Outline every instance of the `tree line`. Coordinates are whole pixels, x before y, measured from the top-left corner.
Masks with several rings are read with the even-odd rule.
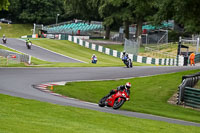
[[[137,28],[136,35],[137,36],[141,35],[142,31],[142,26],[144,22],[150,22],[151,24],[158,25],[163,21],[172,19],[178,24],[182,26],[186,32],[194,33],[196,34],[200,32],[200,19],[199,15],[200,9],[200,4],[199,0],[136,0],[50,0],[52,1],[46,0],[0,0],[0,7],[1,13],[0,17],[6,17],[17,23],[31,23],[54,24],[56,19],[56,15],[60,14],[59,18],[59,22],[71,20],[75,18],[88,21],[102,21],[105,27],[106,31],[106,37],[108,37],[110,33],[110,30],[114,27],[123,25],[125,28],[125,35],[127,39],[129,35],[129,24],[136,24]]]

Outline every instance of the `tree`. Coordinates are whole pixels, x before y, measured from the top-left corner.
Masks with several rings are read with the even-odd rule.
[[[8,0],[1,0],[0,3],[0,11],[3,10],[8,10],[8,7],[10,4]]]
[[[72,17],[76,17],[75,18],[89,21],[94,20],[100,20],[100,17],[98,11],[99,6],[100,2],[100,0],[83,0],[85,1],[81,0],[65,0],[65,6],[66,16]]]
[[[200,33],[200,19],[199,15],[200,9],[200,4],[199,0],[191,0],[193,1],[187,0],[183,0],[185,1],[179,0],[175,0],[177,1],[171,0],[163,0],[159,3],[161,4],[158,4],[159,10],[155,16],[154,17],[155,21],[159,22],[165,20],[173,19],[176,22],[184,26],[185,31],[193,33]]]
[[[56,18],[57,14],[62,14],[63,10],[63,6],[64,0],[50,0],[52,1],[44,0],[10,0],[11,6],[10,4],[9,11],[10,16],[12,16],[12,19],[25,23],[37,23],[48,24],[55,23]]]

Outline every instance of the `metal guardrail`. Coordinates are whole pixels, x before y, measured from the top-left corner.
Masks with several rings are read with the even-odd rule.
[[[200,90],[198,89],[192,88],[196,85],[200,78],[200,72],[197,73],[192,75],[187,75],[182,77],[182,82],[179,86],[178,88],[177,99],[177,104],[180,105],[182,104],[194,107],[199,107],[200,109]],[[195,96],[195,98],[194,102],[191,102],[192,99],[194,99]],[[194,106],[193,104],[195,103],[196,105]],[[197,94],[198,96],[196,96]],[[198,97],[198,99],[196,98]]]
[[[200,108],[200,89],[197,89],[189,87],[185,87],[184,96],[184,103],[185,105],[190,106],[196,108]]]

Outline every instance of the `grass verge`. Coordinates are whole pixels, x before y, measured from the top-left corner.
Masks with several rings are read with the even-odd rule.
[[[115,80],[109,81],[100,81],[78,82],[72,82],[68,83],[64,86],[55,86],[54,91],[63,95],[87,101],[96,103],[112,89],[114,89],[118,86],[126,83],[127,82],[131,82],[132,84],[130,99],[130,101],[126,102],[122,107],[122,109],[137,112],[147,113],[157,115],[168,117],[185,120],[189,121],[200,122],[200,112],[195,110],[185,108],[173,105],[167,103],[168,99],[176,92],[181,81],[182,76],[199,72],[199,70],[192,70],[190,71],[180,72],[176,73],[159,75],[147,77],[141,77],[129,79],[125,79],[116,81]]]
[[[24,35],[31,35],[32,33],[31,28],[32,30],[33,26],[32,24],[22,24],[24,25],[20,24],[8,24],[0,23],[1,28],[0,33],[0,37],[4,36],[2,35],[5,34],[7,38],[18,38]]]
[[[186,133],[190,132],[195,133],[199,132],[200,127],[189,126],[185,126],[176,124],[171,124],[164,122],[150,120],[124,116],[111,114],[79,108],[64,106],[56,105],[48,103],[14,97],[9,96],[0,94],[0,107],[1,105],[0,112],[0,132],[30,133],[47,133],[51,132],[56,133],[66,132],[73,133],[113,133],[120,132],[133,133],[131,132],[138,133],[158,133],[163,132],[172,133],[177,132]]]
[[[124,66],[123,61],[122,63],[121,59],[111,56],[95,51],[81,46],[69,41],[63,40],[55,40],[47,39],[43,39],[41,40],[32,40],[33,43],[37,45],[50,50],[67,56],[72,57],[79,60],[86,62],[85,64],[83,63],[66,63],[70,66],[81,66],[85,67],[86,66],[99,67],[106,66],[104,67],[117,66]],[[97,64],[92,64],[91,62],[91,58],[92,54],[94,54],[97,56],[98,60]],[[134,62],[133,65],[137,66],[141,66],[146,65],[148,64],[138,63]]]

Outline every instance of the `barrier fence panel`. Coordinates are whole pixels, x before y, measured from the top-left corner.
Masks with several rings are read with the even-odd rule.
[[[193,88],[189,87],[185,87],[184,96],[184,101],[185,105],[190,106],[196,108],[200,108],[200,89]]]
[[[138,52],[140,47],[138,42],[137,41],[125,39],[124,47],[124,51],[131,54],[138,55]]]
[[[187,75],[182,77],[182,83],[179,85],[177,95],[177,104],[179,105],[183,104],[189,106],[197,108],[200,108],[200,89],[197,89],[193,88],[198,82],[200,78],[200,72],[197,73],[192,75]]]
[[[2,49],[0,49],[0,56],[5,57],[3,58],[7,59],[7,62],[10,63],[17,63],[24,62],[30,64],[31,62],[31,56],[17,53]]]

